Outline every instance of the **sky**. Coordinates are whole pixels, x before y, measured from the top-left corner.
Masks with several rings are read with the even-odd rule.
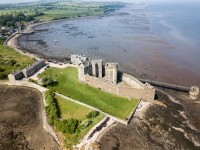
[[[89,1],[115,1],[130,2],[145,2],[143,1],[148,2],[155,2],[153,1],[162,2],[170,2],[168,1],[177,2],[186,2],[189,0],[86,0]],[[0,0],[0,4],[11,3],[15,3],[26,2],[35,1],[39,1],[37,0]],[[200,1],[198,0],[190,0],[190,2],[193,1]]]

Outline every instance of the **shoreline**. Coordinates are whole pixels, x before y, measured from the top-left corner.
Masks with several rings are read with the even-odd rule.
[[[19,53],[23,55],[30,56],[28,57],[35,58],[37,60],[41,59],[41,56],[44,59],[49,59],[58,60],[62,62],[64,61],[63,58],[56,57],[46,56],[43,54],[38,52],[32,53],[29,50],[23,49],[20,48],[18,40],[23,34],[23,33],[27,33],[34,32],[35,28],[42,25],[54,23],[70,20],[85,19],[92,18],[96,18],[101,16],[105,16],[107,14],[98,14],[100,15],[77,17],[73,18],[61,19],[49,21],[42,22],[34,24],[32,24],[28,25],[22,33],[15,33],[10,36],[3,44],[4,45],[9,47],[13,49]],[[66,58],[67,60],[71,58],[67,58]]]
[[[19,53],[23,55],[25,55],[29,57],[34,58],[37,60],[41,59],[37,56],[37,55],[29,53],[30,52],[25,52],[24,50],[20,49],[19,50],[18,43],[18,38],[22,35],[20,34],[16,34],[10,38],[5,44],[5,46],[7,46],[11,48]]]

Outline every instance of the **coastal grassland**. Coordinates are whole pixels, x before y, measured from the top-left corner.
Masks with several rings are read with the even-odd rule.
[[[86,122],[91,121],[92,122],[89,126],[85,128],[81,128],[80,131],[80,132],[72,134],[62,133],[63,134],[59,133],[60,137],[61,136],[66,147],[72,147],[72,145],[78,144],[78,143],[91,129],[94,126],[105,117],[101,112],[97,117],[91,118],[87,118],[86,116],[90,111],[91,113],[92,109],[87,108],[83,106],[67,100],[61,97],[57,96],[56,97],[57,102],[61,113],[61,118],[64,119],[68,119],[72,118],[77,119],[81,121],[81,124],[85,124],[83,123]]]
[[[103,2],[101,3],[97,2],[69,1],[65,1],[63,2],[59,2],[39,3],[41,2],[33,3],[20,4],[6,5],[0,5],[0,17],[1,15],[8,16],[5,18],[10,18],[10,15],[15,16],[20,13],[21,14],[25,15],[25,19],[24,16],[21,16],[25,22],[27,21],[31,21],[34,19],[40,20],[41,18],[45,20],[46,21],[54,20],[71,18],[89,16],[93,16],[102,14],[114,11],[121,8],[125,6],[125,4],[123,3],[118,2],[114,3],[110,2]],[[4,22],[6,21],[0,21],[0,26],[2,22],[4,24],[2,24],[4,27],[6,23],[8,25],[6,26],[11,26],[12,23],[13,25],[13,20],[8,21],[6,19],[7,23]],[[22,20],[18,18],[20,20],[17,23],[21,22]]]
[[[56,91],[64,95],[92,106],[97,108],[104,112],[122,119],[124,119],[129,116],[130,112],[135,108],[138,102],[138,100],[131,100],[111,94],[90,86],[86,84],[79,82],[78,77],[78,71],[77,69],[72,67],[68,67],[68,68],[61,69],[57,68],[50,68],[46,70],[46,71],[39,75],[39,77],[49,76],[55,80],[56,80],[58,84],[56,85],[48,86],[48,88]]]
[[[94,15],[103,14],[105,10],[106,9],[99,7],[102,5],[97,3],[91,2],[87,3],[87,2],[75,2],[69,1],[70,2],[65,1],[67,2],[63,2],[45,3],[40,3],[29,5],[16,5],[8,6],[4,8],[0,8],[0,15],[15,14],[21,12],[25,14],[27,16],[32,16],[36,19],[38,19],[42,18],[46,20],[53,20],[60,19],[77,17],[84,16],[90,16]],[[45,15],[35,15],[41,13]]]
[[[34,59],[24,55],[22,55],[17,52],[11,48],[8,47],[3,45],[3,41],[0,41],[0,80],[2,80],[7,79],[7,75],[13,71],[17,70],[18,69],[22,69],[31,64],[35,61]]]
[[[97,6],[92,7],[88,6],[85,6],[79,7],[79,5],[75,5],[77,4],[73,5],[57,6],[56,6],[53,8],[46,10],[40,10],[46,15],[36,17],[37,19],[42,18],[46,20],[54,20],[58,19],[71,18],[85,16],[92,16],[100,14],[103,14],[104,11]]]

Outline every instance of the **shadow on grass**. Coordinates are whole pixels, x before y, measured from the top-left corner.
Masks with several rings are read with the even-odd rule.
[[[56,86],[60,83],[57,81],[55,81],[49,86],[54,87]]]

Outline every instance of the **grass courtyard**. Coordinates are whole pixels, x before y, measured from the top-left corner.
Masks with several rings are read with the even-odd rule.
[[[61,97],[57,96],[56,95],[56,99],[58,103],[59,108],[61,112],[61,118],[64,119],[68,119],[72,118],[80,120],[83,122],[90,121],[92,121],[92,124],[87,127],[88,128],[81,129],[79,133],[71,134],[65,134],[59,135],[63,136],[63,143],[64,143],[66,147],[70,147],[73,145],[77,144],[90,130],[93,126],[94,126],[105,117],[104,115],[100,113],[97,117],[93,118],[87,118],[86,116],[89,112],[93,111],[92,110],[83,106],[67,100]]]
[[[48,86],[48,88],[56,91],[66,96],[70,97],[74,99],[90,105],[99,109],[104,112],[117,117],[124,120],[125,118],[129,116],[129,115],[135,106],[136,107],[138,100],[131,100],[114,95],[103,91],[85,84],[79,82],[78,77],[78,71],[77,69],[72,67],[68,67],[68,68],[61,69],[57,68],[50,68],[46,70],[46,71],[39,75],[39,77],[49,76],[58,82],[58,85]]]
[[[27,56],[22,55],[11,48],[8,47],[3,45],[3,41],[0,41],[0,80],[3,80],[7,79],[7,75],[13,71],[17,70],[18,69],[22,69],[26,67],[30,64],[31,64],[35,61],[34,59]]]

